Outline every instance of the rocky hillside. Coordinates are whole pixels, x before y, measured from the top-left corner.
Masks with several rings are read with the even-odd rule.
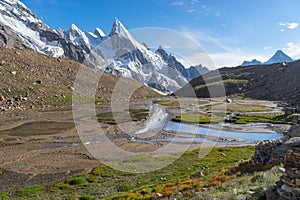
[[[14,49],[0,48],[0,111],[15,110],[21,110],[35,107],[39,108],[51,106],[71,105],[73,86],[79,67],[83,67],[86,70],[90,70],[94,73],[99,73],[99,71],[94,70],[83,65],[75,61],[69,59],[55,58],[36,53],[34,51],[26,49]],[[132,97],[134,99],[138,98],[157,97],[159,94],[137,82],[131,79],[117,77],[104,73],[100,79],[96,95],[96,101],[109,101],[115,85],[118,80],[122,79],[129,87],[130,85],[139,87],[139,88]]]
[[[226,91],[226,95],[240,95],[247,97],[258,99],[275,100],[284,100],[290,103],[300,103],[300,84],[298,76],[300,73],[300,61],[296,61],[289,63],[282,63],[260,66],[262,65],[250,66],[241,66],[233,68],[222,68],[217,71],[213,71],[189,82],[189,84],[176,92],[176,95],[183,96],[193,96],[193,91],[199,97],[210,97],[208,89],[217,90],[223,83]],[[189,90],[190,86],[192,86],[193,90]]]

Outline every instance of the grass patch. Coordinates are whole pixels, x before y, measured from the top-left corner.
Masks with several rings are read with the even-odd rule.
[[[131,189],[133,188],[127,184],[121,184],[117,186],[118,193],[119,192],[125,192],[130,190]]]
[[[17,191],[17,195],[20,197],[37,197],[42,194],[43,190],[43,187],[41,186],[29,186],[31,187],[27,187]]]
[[[224,118],[223,117],[215,116],[211,116],[206,114],[200,113],[198,114],[184,114],[175,116],[172,120],[173,121],[178,122],[195,123],[205,124],[208,123],[217,123],[224,122]]]
[[[145,109],[131,109],[128,111],[118,112],[111,113],[113,112],[111,112],[101,113],[96,116],[99,122],[103,122],[108,124],[112,124],[123,123],[133,121],[139,121],[147,118],[149,114],[149,111]],[[131,120],[128,116],[128,112],[131,118]]]
[[[229,112],[259,112],[270,111],[271,109],[267,107],[254,105],[238,104],[234,104],[235,103],[231,104],[220,104],[212,106],[209,106],[205,107],[207,111],[208,110],[225,110]]]
[[[179,101],[177,100],[171,100],[167,99],[169,100],[159,100],[154,103],[158,104],[162,106],[169,107],[176,107],[180,105]]]
[[[96,198],[94,196],[88,195],[87,196],[83,196],[78,199],[80,200],[93,200]]]
[[[288,116],[282,113],[278,113],[280,114],[241,114],[236,116],[236,121],[233,123],[238,124],[257,123],[265,123],[282,124],[288,124],[292,123],[293,118],[292,116]]]
[[[219,81],[206,84],[198,85],[193,89],[197,90],[201,89],[212,86],[224,85],[226,87],[238,87],[247,85],[250,82],[247,80],[231,79],[227,79],[225,80]]]
[[[4,171],[5,170],[0,168],[0,175],[2,175]]]
[[[287,116],[283,113],[279,113],[263,114],[258,113],[256,114],[240,114],[236,115],[234,120],[230,123],[237,124],[260,123],[264,123],[283,124],[291,124],[293,120],[293,116]],[[205,124],[210,123],[219,123],[224,122],[224,117],[213,115],[215,116],[211,116],[207,114],[199,113],[201,114],[184,114],[175,116],[175,117],[171,120],[176,122],[195,123]]]
[[[66,182],[66,184],[73,185],[80,185],[86,183],[86,179],[83,177],[76,177],[74,178],[68,179]]]
[[[55,185],[54,185],[53,189],[54,191],[61,190],[68,190],[72,188],[69,184],[63,183],[59,183]]]
[[[159,100],[154,103],[158,104],[162,106],[169,107],[188,106],[192,104],[196,104],[200,105],[209,104],[210,102],[206,100],[190,99],[166,99],[162,100]]]
[[[49,193],[44,193],[38,198],[45,199],[55,199],[58,197],[63,197],[74,196],[78,198],[111,199],[150,199],[153,191],[159,192],[167,198],[172,196],[178,184],[181,193],[187,195],[186,198],[190,197],[189,191],[190,187],[197,188],[214,179],[214,177],[219,175],[222,168],[228,168],[234,165],[240,160],[249,160],[254,153],[255,147],[251,146],[245,147],[218,147],[210,149],[200,149],[183,153],[181,157],[162,169],[145,173],[131,173],[118,171],[104,165],[99,166],[93,169],[91,173],[85,174],[69,179],[62,183],[56,184]],[[139,156],[128,161],[129,166],[132,163],[141,162],[146,159],[147,161],[151,158]],[[168,155],[160,158],[156,158],[157,160],[161,159],[163,161],[167,159],[174,158],[174,155]],[[199,183],[192,181],[200,174]],[[207,151],[208,153],[205,157],[198,156]],[[212,184],[219,184],[212,181]]]
[[[6,192],[0,192],[0,200],[8,200],[9,198],[8,193]]]

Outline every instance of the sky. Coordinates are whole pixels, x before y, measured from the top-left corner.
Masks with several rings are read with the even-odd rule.
[[[257,59],[261,61],[267,61],[279,48],[291,57],[295,59],[300,59],[300,15],[298,14],[300,9],[300,0],[202,0],[110,0],[91,0],[87,1],[73,0],[20,0],[48,25],[53,29],[60,28],[67,29],[74,23],[81,29],[88,31],[92,31],[97,27],[101,28],[108,35],[116,16],[125,26],[129,30],[147,27],[157,27],[169,29],[180,32],[194,40],[201,45],[217,67],[232,66],[236,66],[240,64],[245,60]],[[197,55],[191,55],[188,59],[198,62]]]

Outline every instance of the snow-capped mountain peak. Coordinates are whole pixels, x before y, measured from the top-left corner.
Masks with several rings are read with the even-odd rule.
[[[104,32],[103,33],[102,29],[98,28],[96,28],[94,32],[95,35],[102,38],[106,36]]]
[[[41,28],[44,30],[46,30],[50,28],[46,25],[30,10],[21,2],[18,0],[3,0],[1,1],[0,2],[0,13],[4,16],[13,18],[23,23],[28,26],[32,26],[34,24],[40,28]],[[10,22],[6,22],[7,24]]]
[[[115,35],[117,35],[127,38],[131,37],[130,36],[130,34],[123,24],[122,24],[118,18],[115,18],[112,28],[112,29],[109,35],[111,37]]]
[[[72,42],[72,43],[76,45],[80,45],[84,44],[86,45],[90,45],[90,44],[89,40],[84,31],[80,30],[77,26],[78,25],[72,24],[70,28],[68,33],[66,34],[68,38],[68,40]]]
[[[51,40],[47,40],[46,35],[51,32],[51,29],[46,25],[31,11],[27,8],[24,4],[17,0],[2,0],[0,3],[0,25],[2,26],[9,27],[10,30],[17,38],[20,41],[26,46],[33,49],[38,52],[57,57],[64,55],[64,50],[58,45],[58,41]]]

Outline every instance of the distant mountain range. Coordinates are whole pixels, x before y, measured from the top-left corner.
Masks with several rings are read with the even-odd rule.
[[[2,0],[0,3],[0,46],[15,48],[29,48],[39,53],[54,57],[64,57],[72,59],[91,67],[98,69],[117,76],[122,76],[132,78],[146,85],[164,93],[168,93],[177,90],[186,84],[190,80],[204,73],[208,73],[208,69],[202,65],[194,66],[187,68],[180,63],[173,55],[168,54],[165,50],[160,47],[156,52],[151,51],[147,46],[138,42],[134,38],[120,21],[116,18],[109,34],[107,35],[98,27],[92,32],[83,31],[74,24],[67,30],[59,29],[53,30],[45,24],[29,9],[21,2],[17,0]]]
[[[254,59],[251,61],[245,61],[240,65],[243,66],[260,65],[265,65],[279,63],[286,63],[294,61],[294,60],[287,55],[281,50],[277,50],[276,52],[268,61],[264,62],[264,63],[255,59]]]

